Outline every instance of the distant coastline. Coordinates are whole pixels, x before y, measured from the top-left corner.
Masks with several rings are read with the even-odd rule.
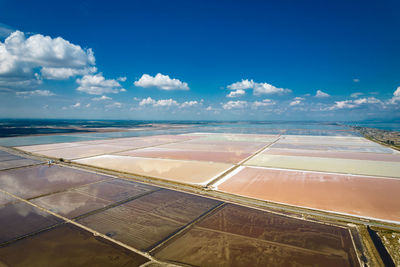
[[[355,131],[359,133],[366,138],[370,140],[395,149],[400,151],[400,131],[391,130],[387,130],[369,127],[355,126],[348,126],[350,127]]]

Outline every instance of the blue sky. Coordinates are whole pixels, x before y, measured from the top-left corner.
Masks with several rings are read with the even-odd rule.
[[[400,38],[399,1],[153,1],[0,1],[0,117],[9,117],[121,119],[250,120],[339,120],[388,119],[400,117]]]

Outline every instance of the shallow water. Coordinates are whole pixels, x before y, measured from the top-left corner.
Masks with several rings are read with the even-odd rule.
[[[198,132],[233,133],[273,134],[297,134],[320,135],[347,135],[351,136],[358,135],[345,126],[336,125],[332,124],[303,122],[293,122],[289,123],[281,122],[272,122],[268,123],[256,122],[239,122],[235,123],[225,122],[206,122],[194,123],[187,125],[182,122],[180,123],[185,127],[179,128],[163,129],[155,130],[151,128],[138,131],[110,132],[104,133],[90,133],[37,136],[10,137],[4,138],[0,138],[0,146],[18,146],[55,143],[84,141],[101,139],[155,135],[168,134],[178,134]],[[118,127],[118,122],[122,128],[130,124],[123,121],[117,122],[113,121],[110,125],[105,121],[102,127]],[[178,122],[161,122],[167,125],[176,125]],[[75,125],[80,126],[85,122],[77,121]],[[34,121],[33,123],[44,123]]]

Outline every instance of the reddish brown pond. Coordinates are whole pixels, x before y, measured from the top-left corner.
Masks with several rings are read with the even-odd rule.
[[[52,229],[48,230],[27,238],[22,239],[8,245],[0,248],[0,265],[13,266],[116,266],[139,266],[148,261],[148,259],[131,251],[125,249],[102,238],[95,236],[91,233],[70,224],[65,224]]]
[[[53,165],[49,167],[48,165],[38,165],[38,166],[9,170],[0,172],[0,188],[11,193],[23,198],[29,198],[36,197],[41,195],[55,192],[106,179],[110,179],[110,177],[93,173],[70,168]]]
[[[349,232],[346,229],[282,216],[234,205],[227,205],[216,213],[208,217],[191,229],[156,252],[155,256],[163,260],[199,266],[357,266],[358,264]]]
[[[400,179],[392,179],[340,174],[334,174],[315,172],[291,171],[262,168],[245,167],[235,175],[218,186],[218,190],[230,193],[264,200],[317,209],[369,217],[400,222]]]

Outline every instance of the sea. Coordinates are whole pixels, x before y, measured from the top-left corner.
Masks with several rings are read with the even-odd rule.
[[[374,127],[387,130],[400,130],[400,125],[396,123],[363,123],[324,122],[302,121],[291,122],[289,121],[162,121],[116,120],[69,120],[47,119],[0,119],[0,146],[20,146],[42,144],[93,140],[102,139],[155,135],[170,134],[179,134],[199,132],[228,133],[259,134],[285,134],[308,135],[345,136],[359,136],[359,134],[353,131],[348,125],[355,125],[369,127]],[[110,132],[104,132],[104,130],[114,130]]]

